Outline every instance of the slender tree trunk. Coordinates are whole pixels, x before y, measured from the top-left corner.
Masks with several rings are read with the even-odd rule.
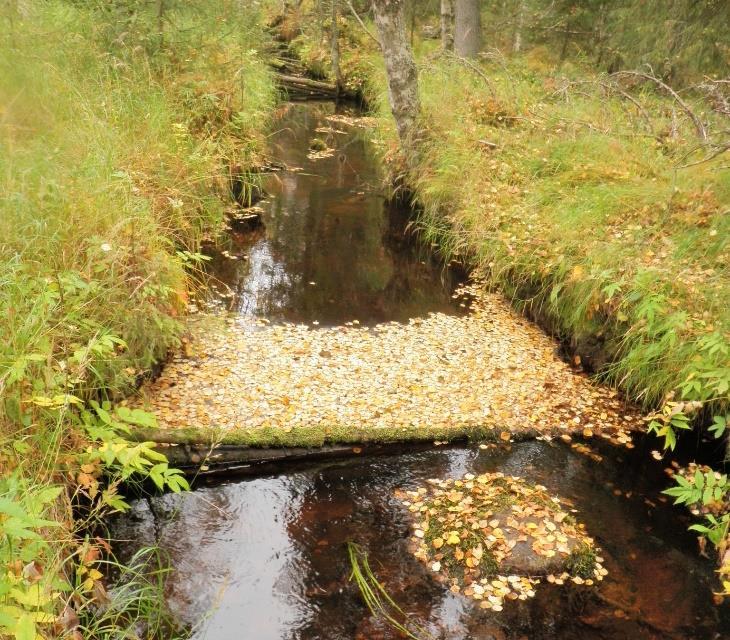
[[[559,66],[564,62],[567,55],[568,47],[570,40],[570,34],[569,27],[570,26],[566,25],[564,33],[564,37],[560,54],[559,61]]]
[[[410,0],[409,5],[409,12],[410,32],[409,39],[411,48],[413,48],[415,44],[416,13],[416,0]]]
[[[164,16],[166,7],[165,6],[165,0],[159,0],[158,3],[157,19],[158,39],[158,45],[160,52],[164,47]]]
[[[479,0],[456,0],[455,5],[455,51],[457,55],[468,58],[476,57],[481,48],[481,27],[480,4]]]
[[[441,0],[440,26],[441,30],[441,38],[442,46],[445,51],[453,51],[454,47],[454,13],[453,0]]]
[[[342,87],[342,77],[340,65],[339,33],[338,24],[338,0],[332,0],[332,13],[331,42],[331,57],[336,90],[338,97]]]
[[[418,92],[418,75],[412,52],[408,44],[406,29],[405,0],[372,0],[372,5],[387,74],[389,100],[401,144],[407,155],[413,150],[417,142],[417,121],[420,110],[420,104]]]
[[[325,39],[325,35],[324,24],[325,20],[324,17],[324,13],[323,0],[317,0],[316,9],[317,20],[318,26],[318,32],[319,36],[318,41],[318,45],[321,47]]]
[[[522,34],[524,26],[524,17],[526,9],[526,0],[519,0],[516,19],[516,24],[514,34],[512,50],[514,54],[520,53],[522,46]]]
[[[606,4],[601,4],[599,8],[599,14],[595,31],[595,37],[597,49],[598,51],[595,66],[599,68],[602,62],[605,50],[605,34],[606,12]]]

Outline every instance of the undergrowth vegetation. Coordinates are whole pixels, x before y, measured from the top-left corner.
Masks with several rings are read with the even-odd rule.
[[[114,404],[178,342],[188,289],[201,257],[197,252],[202,235],[219,223],[230,200],[230,177],[255,164],[277,94],[260,50],[267,44],[256,9],[225,1],[149,3],[141,2],[52,2],[6,3],[0,11],[0,463],[0,635],[25,640],[40,637],[121,637],[146,617],[148,625],[160,620],[161,588],[151,583],[106,594],[100,564],[110,551],[104,539],[88,535],[107,513],[127,508],[119,486],[148,479],[151,485],[176,491],[188,487],[185,480],[150,443],[128,443],[123,436],[130,426],[154,426],[154,416]]]

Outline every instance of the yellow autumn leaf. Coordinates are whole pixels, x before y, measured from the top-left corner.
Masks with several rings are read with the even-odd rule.
[[[457,532],[451,532],[446,542],[450,545],[455,545],[460,544],[461,540]]]

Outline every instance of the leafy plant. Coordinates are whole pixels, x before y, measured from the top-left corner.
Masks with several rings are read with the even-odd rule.
[[[680,474],[675,474],[676,486],[662,492],[675,498],[674,504],[696,505],[709,506],[723,501],[730,491],[727,475],[711,471],[702,471],[698,468],[689,479]]]

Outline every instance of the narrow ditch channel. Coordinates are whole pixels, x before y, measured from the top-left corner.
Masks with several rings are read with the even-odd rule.
[[[480,639],[646,640],[665,638],[718,639],[730,635],[730,609],[712,605],[713,564],[699,557],[680,513],[657,499],[667,480],[661,464],[651,459],[643,441],[631,450],[595,444],[588,456],[560,443],[531,442],[446,446],[346,459],[268,466],[220,480],[199,478],[192,492],[134,501],[131,512],[114,520],[111,532],[122,560],[141,547],[156,543],[169,558],[172,571],[166,587],[168,603],[181,626],[195,628],[195,638],[276,640],[289,639],[353,640],[394,639],[403,636],[370,614],[350,578],[347,542],[357,542],[368,554],[375,573],[395,601],[433,637],[453,640]],[[368,325],[386,322],[401,322],[433,312],[460,315],[465,310],[451,298],[461,276],[444,268],[416,244],[403,238],[408,213],[388,206],[380,192],[380,170],[365,129],[349,120],[358,113],[327,103],[287,104],[270,141],[273,158],[285,167],[263,179],[267,197],[257,204],[259,220],[246,220],[209,248],[211,285],[208,298],[199,304],[272,323],[283,322],[336,326],[355,321]],[[511,602],[499,613],[484,610],[434,580],[408,549],[410,519],[394,491],[415,489],[429,479],[496,471],[542,484],[572,508],[601,548],[609,575],[597,589],[561,588],[545,583],[532,600]]]

